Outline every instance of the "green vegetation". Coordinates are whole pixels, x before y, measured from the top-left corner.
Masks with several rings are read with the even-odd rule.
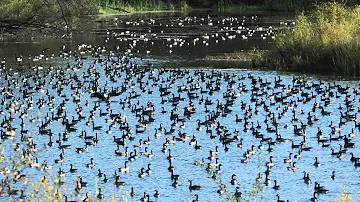
[[[334,3],[327,3],[319,5],[307,15],[303,13],[296,15],[296,25],[292,28],[282,31],[276,38],[277,45],[276,50],[262,53],[259,57],[255,59],[253,65],[256,67],[264,67],[278,70],[317,73],[341,75],[346,76],[360,76],[360,6],[354,7],[347,7],[342,4]]]
[[[96,8],[91,4],[91,0],[75,0],[71,1],[59,0],[15,0],[2,0],[0,7],[0,31],[16,34],[22,32],[26,33],[30,30],[52,31],[56,30],[63,33],[71,34],[71,30],[75,29],[83,23],[79,23],[83,17],[84,18],[88,17],[88,15],[96,13]]]
[[[175,0],[166,2],[159,0],[144,1],[144,0],[125,1],[121,0],[98,0],[97,2],[97,6],[99,9],[99,14],[124,13],[138,12],[149,11],[174,10],[185,10],[189,9],[189,8],[185,0],[181,0],[179,1]]]
[[[352,6],[359,4],[359,0],[301,0],[220,0],[212,2],[213,8],[220,11],[227,12],[232,12],[257,11],[291,11],[289,12],[298,11],[311,10],[319,4],[324,3],[332,2],[336,2]]]

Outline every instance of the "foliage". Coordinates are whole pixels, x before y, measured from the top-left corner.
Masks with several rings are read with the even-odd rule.
[[[235,11],[242,7],[242,9],[251,8],[254,10],[258,7],[258,10],[281,11],[302,11],[311,9],[318,4],[330,2],[336,2],[352,6],[356,5],[360,3],[358,0],[302,0],[220,0],[212,2],[214,6],[217,10],[234,12]]]
[[[358,26],[360,22],[360,6],[351,8],[346,7],[342,4],[334,3],[326,3],[319,5],[307,15],[301,13],[296,16],[296,25],[292,28],[283,31],[276,37],[277,46],[276,50],[263,55],[262,59],[254,64],[256,66],[265,66],[274,69],[289,71],[296,71],[342,75],[349,76],[360,76],[360,27]]]
[[[70,1],[60,0],[19,0],[15,1],[11,0],[3,0],[0,6],[0,29],[12,33],[17,34],[21,31],[27,31],[31,29],[41,30],[45,31],[50,30],[56,30],[60,32],[66,32],[70,35],[71,30],[77,28],[83,18],[96,13],[96,7],[93,5],[91,0],[74,0]]]
[[[102,14],[114,13],[123,12],[131,13],[132,12],[152,11],[171,10],[185,10],[189,8],[185,0],[174,0],[170,1],[154,0],[135,0],[131,1],[115,0],[97,0],[96,3],[99,9],[99,13]]]

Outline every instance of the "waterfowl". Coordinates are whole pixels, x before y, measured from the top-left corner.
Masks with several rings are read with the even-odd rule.
[[[277,198],[277,201],[275,202],[286,202],[284,200],[280,200],[280,198],[279,194],[276,194]]]
[[[236,179],[235,180],[235,176],[237,175],[233,174],[232,175],[230,183],[233,185],[236,185],[238,183]]]
[[[297,169],[296,165],[295,167],[296,162],[294,162],[291,164],[293,165],[286,168],[290,171],[294,171],[294,173]]]
[[[160,196],[160,194],[156,188],[155,190],[154,198],[155,196],[155,198],[159,198]]]
[[[277,184],[277,180],[274,180],[274,184],[273,189],[275,190],[279,190],[280,188],[281,187]]]
[[[189,189],[190,191],[195,190],[200,190],[201,188],[201,186],[197,185],[192,185],[192,180],[188,180],[189,182]]]
[[[115,181],[115,186],[118,186],[116,187],[120,186],[124,186],[125,184],[125,182],[123,181],[118,181],[120,180],[120,176],[116,176]]]
[[[101,188],[98,188],[98,193],[96,197],[99,199],[103,199],[104,198],[104,194],[102,194]]]
[[[292,154],[290,151],[289,156],[290,157],[283,160],[285,164],[286,163],[291,163],[292,161]]]
[[[94,167],[93,158],[90,158],[90,163],[88,163],[85,165],[89,168],[93,168]]]
[[[318,167],[322,164],[319,162],[318,163],[318,158],[316,157],[315,156],[315,161],[313,165],[316,167]]]
[[[73,164],[70,164],[70,171],[69,169],[70,173],[74,173],[78,170],[74,168],[73,169]]]
[[[198,195],[199,194],[195,194],[195,198],[196,197],[193,201],[192,199],[192,202],[200,202]]]
[[[334,179],[336,178],[335,171],[332,171],[331,179],[335,180]]]
[[[144,178],[146,175],[144,171],[144,168],[141,168],[140,173],[138,175],[139,178]]]

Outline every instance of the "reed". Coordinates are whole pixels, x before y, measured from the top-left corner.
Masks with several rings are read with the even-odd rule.
[[[354,7],[347,7],[343,4],[335,3],[326,3],[315,6],[317,7],[307,14],[301,13],[296,15],[296,24],[291,28],[283,30],[277,35],[276,40],[277,45],[275,50],[264,53],[253,61],[253,66],[256,67],[286,71],[327,74],[347,76],[360,76],[360,27],[358,26],[360,22],[360,6]]]
[[[318,1],[310,0],[254,0],[256,1],[244,0],[237,1],[235,0],[220,0],[215,3],[214,8],[219,11],[228,12],[233,12],[256,11],[274,11],[289,12],[309,10],[314,8],[317,4],[322,3],[335,2],[344,4],[352,6],[359,4],[360,3],[356,0],[316,0]]]
[[[137,0],[131,1],[131,3],[123,1],[112,1],[108,0],[106,1],[100,1],[102,2],[98,4],[99,11],[98,9],[99,14],[105,14],[122,13],[126,12],[127,13],[137,12],[152,11],[174,10],[186,10],[190,9],[190,8],[186,2],[187,1],[170,1],[166,3],[164,1],[158,0],[151,1]]]

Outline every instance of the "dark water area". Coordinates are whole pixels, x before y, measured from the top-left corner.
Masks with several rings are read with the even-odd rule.
[[[242,50],[246,52],[255,47],[266,50],[274,47],[271,29],[275,30],[292,25],[292,16],[264,14],[229,15],[201,12],[188,14],[172,13],[120,16],[107,16],[100,19],[91,33],[75,36],[72,42],[59,39],[45,39],[34,42],[26,40],[1,44],[0,55],[4,58],[0,74],[0,96],[1,144],[4,160],[23,151],[33,162],[30,167],[25,165],[20,172],[30,181],[35,181],[47,176],[51,181],[63,170],[59,192],[67,195],[69,200],[80,201],[88,193],[92,196],[99,196],[99,187],[104,195],[103,201],[147,201],[148,194],[150,201],[194,201],[197,194],[200,201],[225,201],[229,200],[274,201],[278,199],[293,201],[310,201],[314,196],[320,201],[339,200],[344,188],[355,201],[360,199],[359,186],[359,127],[357,114],[360,110],[359,97],[359,82],[319,78],[315,76],[302,76],[268,71],[249,70],[240,65],[232,64],[233,69],[219,69],[208,63],[187,63],[200,58]],[[23,183],[10,180],[12,188],[24,190],[25,195],[31,193],[31,187]],[[19,195],[10,195],[8,191],[0,197],[3,201],[20,200]],[[79,189],[79,177],[88,184]],[[0,179],[4,180],[8,176],[1,171]],[[33,164],[37,158],[39,168]],[[131,194],[132,187],[136,195]]]

